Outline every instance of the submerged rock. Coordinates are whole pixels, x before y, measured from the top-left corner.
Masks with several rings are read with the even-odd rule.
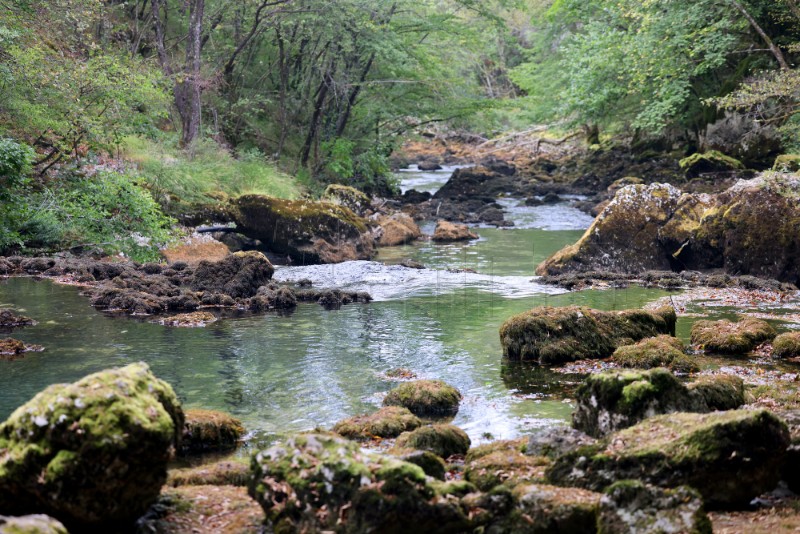
[[[602,444],[582,448],[558,458],[547,472],[548,479],[557,484],[601,490],[618,481],[634,479],[664,487],[691,486],[701,493],[707,505],[712,508],[743,506],[762,493],[773,489],[778,481],[780,468],[789,443],[789,433],[785,423],[766,410],[735,410],[702,414],[678,413],[656,416],[612,435]]]
[[[19,315],[8,309],[0,309],[0,328],[14,328],[24,326],[30,326],[36,324],[31,318],[25,316]]]
[[[421,420],[403,406],[388,406],[382,408],[375,413],[362,415],[343,420],[334,425],[333,432],[349,439],[366,440],[377,438],[395,438],[404,432],[414,430],[422,425]]]
[[[153,375],[146,364],[139,363],[90,375],[73,384],[51,385],[15,411],[0,427],[0,513],[44,512],[66,523],[81,528],[97,528],[101,525],[129,523],[140,516],[156,498],[166,478],[166,466],[178,445],[184,418],[177,397],[170,386]]]
[[[436,225],[432,239],[433,241],[442,242],[449,242],[469,240],[478,239],[479,236],[471,231],[467,225],[458,223],[454,223],[443,220],[439,220]]]
[[[377,221],[382,231],[381,237],[378,242],[379,246],[388,247],[402,245],[415,240],[421,237],[422,233],[419,227],[410,216],[401,212],[392,215],[382,217]]]
[[[470,522],[460,503],[460,496],[475,490],[470,484],[461,482],[445,483],[426,476],[420,467],[389,457],[364,451],[355,443],[326,434],[301,434],[253,456],[252,465],[253,476],[249,488],[250,495],[262,506],[267,516],[267,528],[277,532],[317,532],[321,531],[402,533],[411,531],[453,533],[462,532],[468,529]]]
[[[601,500],[598,521],[598,534],[660,534],[667,533],[712,534],[712,524],[704,509],[703,501],[700,495],[692,488],[681,486],[674,489],[664,489],[637,481],[622,481],[614,484],[608,488]]]
[[[159,319],[154,322],[166,326],[190,328],[200,327],[204,327],[216,321],[217,321],[217,316],[210,312],[192,312],[194,313],[180,314]]]
[[[276,252],[290,256],[293,262],[300,265],[324,263],[338,263],[349,260],[370,259],[374,253],[373,239],[368,222],[345,207],[337,204],[304,200],[286,200],[258,195],[243,195],[232,202],[231,213],[241,232],[251,238],[258,239]]]
[[[654,415],[678,412],[704,413],[713,410],[726,410],[738,408],[744,404],[744,386],[741,378],[724,376],[716,377],[706,377],[687,387],[666,369],[659,368],[647,371],[611,371],[588,376],[575,393],[576,407],[572,417],[574,427],[594,437],[601,437],[618,430],[626,428]]]
[[[17,359],[27,352],[40,352],[44,350],[42,346],[31,344],[27,344],[19,340],[12,338],[4,338],[0,340],[0,360],[12,360]]]
[[[0,534],[68,534],[67,530],[62,523],[46,515],[37,514],[18,517],[0,516]]]
[[[463,397],[457,389],[440,380],[417,380],[403,383],[387,393],[383,401],[384,406],[402,406],[410,410],[413,414],[423,417],[443,417],[455,415],[458,411],[460,402]]]
[[[454,455],[465,455],[469,449],[471,441],[468,435],[458,427],[448,424],[435,424],[433,425],[420,427],[412,431],[403,433],[397,438],[396,447],[400,449],[404,448],[430,451],[445,459]]]
[[[612,356],[613,361],[624,367],[643,369],[662,367],[667,368],[674,372],[687,373],[699,371],[699,366],[685,352],[685,348],[682,341],[678,338],[666,335],[661,335],[656,337],[643,339],[634,345],[629,345],[617,348]]]
[[[745,318],[735,323],[727,320],[713,321],[698,321],[692,326],[691,335],[691,342],[706,352],[724,354],[744,354],[750,352],[760,344],[773,339],[778,334],[768,323],[759,319]]]
[[[773,341],[773,356],[777,358],[793,358],[800,357],[800,332],[789,332],[777,336]]]
[[[240,420],[226,413],[212,410],[188,409],[185,413],[185,423],[183,428],[180,451],[182,455],[186,455],[207,452],[219,452],[232,450],[236,448],[246,431]]]
[[[620,346],[661,334],[675,335],[676,312],[669,306],[655,311],[629,310],[614,312],[605,312],[582,307],[572,306],[562,308],[542,307],[511,317],[500,327],[500,337],[505,357],[515,360],[532,361],[542,364],[556,364],[583,359],[608,357]]]

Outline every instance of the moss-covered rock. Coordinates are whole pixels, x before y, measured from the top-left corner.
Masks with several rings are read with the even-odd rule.
[[[324,200],[346,207],[354,213],[363,216],[365,212],[370,206],[370,198],[364,193],[353,187],[337,184],[329,184],[322,196]]]
[[[691,335],[691,342],[706,352],[724,354],[746,354],[762,343],[773,339],[778,334],[769,324],[762,320],[747,317],[735,323],[727,320],[713,321],[698,321],[692,326]]]
[[[44,350],[44,347],[32,344],[27,344],[14,338],[0,338],[0,361],[5,360],[14,360],[19,358],[27,352],[40,352]]]
[[[247,251],[245,252],[238,252],[216,262],[203,261],[199,263],[189,284],[194,291],[203,291],[226,294],[234,298],[253,297],[259,288],[270,281],[274,272],[274,268],[267,258],[261,253],[256,251]]]
[[[442,242],[451,242],[478,239],[479,236],[471,231],[467,225],[458,223],[454,223],[444,220],[439,220],[436,225],[432,239],[433,241]]]
[[[185,413],[185,424],[183,429],[180,453],[185,455],[209,452],[221,452],[235,449],[246,432],[240,420],[226,413],[212,410],[194,409],[187,409]]]
[[[457,414],[462,395],[458,390],[442,381],[436,380],[417,380],[400,384],[386,395],[383,402],[384,406],[401,406],[406,408],[416,415],[424,417],[436,417],[451,416]]]
[[[329,435],[303,434],[294,437],[254,456],[252,462],[253,477],[248,491],[267,513],[267,527],[275,532],[371,532],[400,533],[412,531],[461,532],[467,530],[470,522],[460,503],[460,497],[475,490],[471,483],[444,483],[426,476],[420,467],[393,458],[364,451],[355,443]]]
[[[46,515],[37,514],[18,517],[0,516],[0,534],[68,534],[67,530],[62,523]]]
[[[626,428],[654,415],[675,412],[705,412],[709,409],[698,397],[691,395],[687,388],[668,370],[659,368],[647,371],[612,371],[590,375],[584,381],[576,392],[576,407],[572,419],[575,428],[595,437],[600,437],[621,429]]]
[[[183,412],[172,388],[152,374],[146,364],[139,363],[90,375],[72,384],[51,385],[15,411],[0,427],[0,513],[16,514],[34,512],[45,512],[71,526],[86,527],[130,522],[140,516],[156,498],[167,476],[166,466],[178,445],[183,424]]]
[[[515,510],[510,514],[511,523],[509,532],[532,533],[592,533],[596,531],[597,515],[601,494],[575,488],[556,487],[544,484],[518,486],[513,493],[516,504]]]
[[[250,468],[248,459],[234,457],[229,459],[193,467],[169,469],[166,485],[174,487],[185,486],[211,485],[218,486],[224,485],[246,486],[250,477]]]
[[[772,355],[777,358],[793,358],[800,357],[800,332],[789,332],[777,336],[773,341],[773,350]]]
[[[661,534],[670,532],[686,534],[712,534],[712,524],[705,511],[701,496],[691,488],[684,486],[673,489],[664,489],[637,481],[620,481],[609,487],[600,501],[600,508],[598,520],[598,534]]]
[[[687,385],[689,392],[701,399],[709,411],[721,411],[737,409],[745,404],[746,398],[744,381],[739,377],[731,375],[713,375],[711,376],[702,376]]]
[[[204,327],[216,321],[217,321],[217,316],[210,312],[191,312],[193,313],[180,314],[168,317],[161,318],[155,321],[159,324],[166,326],[188,328],[195,328]]]
[[[439,480],[444,480],[447,468],[446,464],[442,458],[432,452],[425,450],[410,450],[406,451],[389,451],[401,460],[419,466],[423,470],[425,474]]]
[[[505,357],[515,360],[532,361],[542,364],[556,364],[588,358],[607,358],[620,346],[661,334],[675,335],[676,314],[670,306],[655,311],[627,310],[616,312],[605,312],[583,307],[572,306],[559,308],[551,307],[539,307],[510,318],[500,327],[500,337]]]
[[[652,184],[648,185],[632,185],[621,188],[613,199],[584,234],[578,242],[557,252],[536,268],[536,275],[556,275],[571,272],[583,272],[592,270],[636,273],[651,270],[671,270],[671,264],[658,242],[659,229],[671,218],[677,207],[682,192],[669,184]]]
[[[381,217],[378,222],[382,232],[378,244],[385,247],[396,246],[405,244],[415,240],[421,237],[422,233],[419,227],[410,216],[401,212],[392,215]]]
[[[680,339],[666,335],[662,335],[644,339],[633,345],[618,347],[612,355],[613,361],[623,367],[631,368],[646,369],[661,367],[667,368],[674,372],[687,373],[699,371],[699,366],[686,354],[683,343]]]
[[[590,436],[578,430],[564,426],[555,426],[557,427],[544,428],[534,431],[528,439],[525,449],[525,453],[529,455],[542,456],[554,459],[560,456],[586,446],[595,444],[596,440]]]
[[[483,444],[469,449],[465,457],[465,462],[469,463],[489,455],[497,452],[526,453],[527,449],[527,438],[520,438],[512,440],[499,440]]]
[[[366,440],[377,438],[395,438],[404,432],[413,430],[421,426],[423,422],[406,408],[401,406],[386,406],[372,414],[356,416],[339,422],[333,427],[333,431],[349,439]]]
[[[14,328],[33,325],[36,323],[31,318],[21,315],[17,315],[13,310],[7,309],[0,309],[0,328]]]
[[[795,173],[800,171],[800,155],[794,154],[782,154],[776,157],[773,167],[773,170],[781,172],[788,172]]]
[[[465,479],[473,484],[481,491],[488,491],[501,484],[511,488],[524,483],[545,483],[545,471],[550,462],[548,458],[537,456],[529,456],[517,451],[510,450],[495,452],[466,463],[464,474]]]
[[[468,435],[458,427],[448,424],[437,424],[418,428],[414,431],[402,433],[397,439],[396,447],[430,451],[445,459],[453,455],[465,455],[469,449],[471,441]]]
[[[337,263],[349,260],[371,259],[374,251],[373,238],[368,221],[358,216],[345,206],[326,202],[316,202],[308,200],[286,200],[258,195],[243,195],[231,203],[231,213],[241,233],[261,241],[275,252],[288,255],[297,264]]]
[[[602,490],[617,481],[635,479],[665,487],[688,485],[698,490],[709,507],[732,507],[746,505],[756,496],[775,487],[779,477],[779,471],[790,440],[786,424],[773,414],[764,410],[735,410],[703,414],[679,413],[656,416],[612,435],[602,444],[582,448],[557,459],[547,471],[548,480],[556,484]]]
[[[704,174],[727,172],[739,170],[743,170],[744,166],[740,161],[715,150],[702,153],[696,153],[683,159],[679,163],[680,167],[684,172],[688,178],[694,178]]]

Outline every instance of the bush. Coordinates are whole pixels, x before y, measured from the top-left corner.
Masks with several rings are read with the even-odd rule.
[[[17,229],[27,209],[27,205],[22,197],[28,182],[28,175],[35,153],[33,149],[27,145],[19,143],[9,138],[0,137],[0,250],[20,244],[20,236]]]

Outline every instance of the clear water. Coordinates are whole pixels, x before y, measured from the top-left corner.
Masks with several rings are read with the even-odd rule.
[[[329,426],[343,418],[374,410],[395,383],[385,378],[384,372],[403,366],[422,378],[442,379],[458,387],[466,395],[454,423],[464,428],[475,442],[519,436],[531,428],[568,420],[572,409],[568,399],[579,378],[503,361],[497,328],[510,316],[540,305],[586,305],[601,309],[620,309],[640,306],[667,293],[639,288],[611,291],[566,292],[531,281],[535,265],[562,246],[575,242],[587,222],[566,204],[555,207],[509,209],[510,216],[544,222],[510,230],[478,228],[481,239],[470,243],[439,245],[428,242],[382,250],[376,262],[353,262],[332,266],[280,268],[275,276],[280,280],[311,278],[317,286],[351,287],[370,291],[378,299],[369,305],[351,305],[330,312],[317,305],[301,305],[292,313],[234,316],[200,329],[177,329],[129,318],[112,317],[93,309],[76,288],[23,278],[0,281],[0,306],[12,306],[37,320],[40,324],[13,332],[22,341],[46,346],[46,352],[29,354],[21,360],[0,363],[0,421],[50,383],[74,381],[89,373],[137,361],[146,361],[158,376],[171,382],[186,406],[225,410],[239,416],[251,432],[252,446],[261,446],[288,432]],[[429,266],[423,270],[407,269],[396,264],[409,257]],[[425,180],[417,175],[415,187],[438,187],[439,173]]]

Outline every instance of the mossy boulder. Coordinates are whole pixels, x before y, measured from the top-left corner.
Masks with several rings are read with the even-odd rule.
[[[612,360],[621,366],[627,368],[648,369],[662,367],[667,368],[674,372],[687,373],[699,371],[699,366],[685,352],[685,348],[682,341],[675,337],[667,335],[662,335],[644,339],[633,345],[618,347],[612,355]]]
[[[403,406],[386,406],[372,414],[358,416],[340,421],[333,427],[333,431],[349,439],[366,440],[377,438],[395,438],[404,432],[414,430],[422,425],[421,420]]]
[[[722,354],[745,354],[751,351],[760,344],[774,339],[777,333],[773,327],[763,320],[751,318],[745,318],[737,322],[732,322],[727,320],[713,321],[704,320],[696,322],[691,328],[691,342],[706,352]]]
[[[601,500],[598,521],[598,534],[660,534],[672,532],[686,534],[712,534],[712,524],[704,509],[704,504],[701,495],[693,489],[682,485],[674,489],[664,489],[637,481],[621,481],[609,486]]]
[[[0,426],[0,513],[13,514],[44,512],[62,521],[71,528],[99,528],[103,525],[130,523],[143,514],[156,498],[167,476],[167,464],[178,446],[184,417],[178,399],[170,386],[153,375],[146,364],[139,363],[90,375],[72,384],[59,384],[50,386],[20,407]]]
[[[432,239],[433,241],[440,242],[451,242],[478,239],[479,236],[471,231],[467,225],[459,223],[454,223],[444,220],[439,220],[436,225]]]
[[[800,357],[800,332],[789,332],[777,336],[773,341],[773,350],[772,355],[777,358],[795,358]]]
[[[677,207],[682,194],[680,190],[668,184],[653,184],[649,185],[631,185],[619,189],[613,199],[587,230],[578,242],[559,251],[537,267],[536,275],[558,275],[572,272],[605,271],[636,273],[652,270],[671,270],[671,263],[658,242],[659,228],[670,220]]]
[[[473,484],[481,491],[488,491],[501,484],[511,488],[524,483],[545,483],[545,468],[550,464],[550,460],[544,457],[531,456],[512,450],[495,452],[471,461],[465,464],[464,478]]]
[[[328,202],[318,202],[307,200],[287,200],[258,195],[244,195],[232,201],[230,210],[240,232],[249,237],[259,240],[276,253],[288,255],[295,264],[337,263],[350,260],[369,260],[374,252],[374,241],[369,222],[360,217],[344,206]]]
[[[40,514],[17,517],[0,516],[0,534],[68,534],[67,530],[62,523],[48,516]]]
[[[193,467],[169,469],[166,485],[173,487],[186,486],[212,485],[217,486],[227,485],[236,486],[246,486],[250,478],[250,468],[248,459],[234,457],[229,459]]]
[[[416,415],[423,417],[443,417],[455,415],[458,411],[459,405],[463,397],[457,389],[440,380],[417,380],[403,383],[387,393],[383,401],[384,406],[401,406],[406,408]]]
[[[794,154],[783,154],[776,157],[773,167],[773,170],[781,172],[788,172],[795,173],[800,171],[800,155]]]
[[[596,439],[576,429],[564,426],[557,426],[555,427],[545,428],[539,429],[533,432],[528,439],[525,449],[525,453],[529,455],[542,456],[552,459],[586,446],[596,444]]]
[[[526,453],[527,447],[527,438],[520,438],[511,440],[499,440],[486,443],[480,445],[469,449],[465,457],[465,462],[469,463],[494,453],[498,452],[521,453]]]
[[[379,246],[388,247],[402,245],[413,241],[423,236],[419,227],[410,216],[402,212],[399,212],[388,216],[381,217],[377,222],[381,229],[381,235],[378,242]]]
[[[185,423],[182,435],[180,453],[186,455],[210,452],[223,452],[235,449],[245,434],[245,430],[240,420],[226,413],[212,410],[194,409],[187,409],[185,413]]]
[[[633,343],[642,339],[662,334],[675,335],[676,312],[669,306],[654,311],[638,310],[627,310],[615,312],[605,312],[583,307],[571,306],[567,307],[539,307],[510,318],[500,327],[500,336],[504,356],[513,360],[532,361],[541,364],[556,364],[583,359],[608,357],[620,346]]]
[[[592,533],[596,531],[597,516],[601,494],[576,488],[557,487],[545,484],[532,484],[517,487],[513,492],[516,504],[515,509],[511,512],[508,532],[537,534],[542,533]]]
[[[679,161],[679,165],[688,178],[695,178],[701,175],[706,174],[722,173],[740,170],[744,170],[744,165],[738,160],[715,150],[711,150],[703,153],[696,153]]]
[[[755,497],[774,488],[779,478],[779,473],[790,439],[786,424],[770,412],[763,410],[734,410],[702,414],[678,413],[656,416],[610,436],[601,444],[583,448],[559,457],[547,471],[548,480],[556,484],[602,490],[617,481],[634,479],[664,487],[691,486],[700,492],[707,506],[715,508],[747,505]]]
[[[400,533],[413,531],[453,533],[467,531],[470,522],[459,501],[461,497],[475,490],[473,486],[464,482],[445,483],[426,476],[420,467],[394,458],[364,451],[356,443],[325,434],[301,434],[254,455],[252,462],[252,479],[249,487],[250,495],[262,506],[267,516],[267,528],[275,532],[367,532]]]
[[[721,411],[737,409],[745,404],[746,400],[745,386],[744,382],[740,377],[732,375],[712,375],[710,376],[702,376],[687,385],[687,388],[690,393],[703,402],[709,411]]]
[[[468,435],[458,427],[448,424],[436,424],[420,427],[413,431],[403,433],[397,438],[396,447],[430,451],[445,459],[453,455],[465,455],[469,449],[471,441]]]
[[[726,375],[704,376],[686,385],[680,381],[667,369],[658,368],[647,371],[609,371],[592,375],[586,378],[575,394],[576,408],[573,414],[573,427],[595,437],[600,437],[632,425],[654,415],[676,412],[704,413],[710,411],[736,409],[745,404],[745,387],[741,377]]]
[[[259,288],[270,281],[274,272],[274,268],[267,258],[261,253],[256,251],[246,251],[233,254],[217,262],[201,261],[195,270],[194,275],[189,284],[192,290],[226,294],[234,298],[244,298],[254,296]]]
[[[425,474],[439,480],[445,480],[445,474],[447,470],[447,466],[444,460],[439,456],[427,450],[416,450],[410,449],[406,451],[400,450],[388,451],[401,460],[418,466],[423,470]]]
[[[363,192],[353,187],[337,184],[329,184],[322,195],[322,199],[345,207],[354,213],[363,216],[365,212],[370,206],[370,198]]]

